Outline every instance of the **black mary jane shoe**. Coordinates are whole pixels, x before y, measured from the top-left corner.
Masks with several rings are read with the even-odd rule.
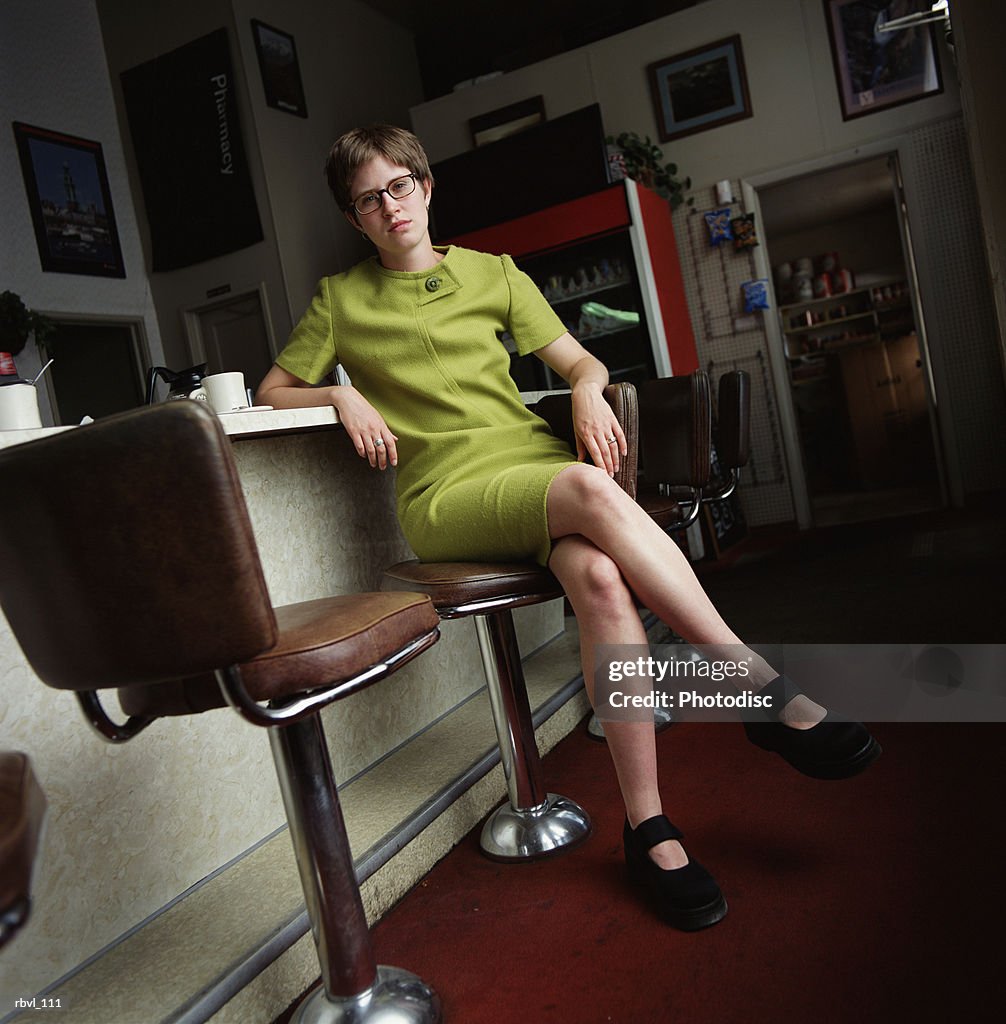
[[[849,778],[862,772],[880,756],[882,749],[862,723],[843,720],[829,712],[824,718],[810,729],[802,730],[789,727],[780,722],[780,714],[787,704],[802,693],[791,680],[781,674],[759,691],[759,696],[772,699],[761,720],[747,718],[743,723],[749,741],[764,750],[777,753],[794,768],[807,776],[818,779],[833,780]]]
[[[645,820],[632,830],[627,819],[622,832],[627,870],[630,880],[646,888],[651,898],[651,904],[668,923],[681,930],[694,931],[708,927],[720,921],[727,914],[727,904],[719,887],[707,870],[694,860],[678,869],[662,869],[650,858],[648,850],[666,840],[680,840],[684,834],[662,814]]]

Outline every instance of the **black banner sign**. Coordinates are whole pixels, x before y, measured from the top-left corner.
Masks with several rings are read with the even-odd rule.
[[[238,117],[235,81],[226,29],[221,29],[121,74],[125,103],[151,233],[153,272],[184,267],[252,245],[263,238],[253,187],[248,171]]]

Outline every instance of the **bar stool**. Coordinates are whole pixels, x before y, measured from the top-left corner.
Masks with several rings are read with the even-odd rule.
[[[562,587],[550,571],[534,563],[425,563],[413,559],[393,565],[385,572],[382,588],[428,594],[442,619],[474,617],[509,800],[489,817],[480,836],[484,854],[496,860],[527,860],[547,856],[575,846],[590,836],[590,817],[576,802],[564,796],[548,792],[543,783],[541,765],[512,614],[513,608],[539,603],[562,596]],[[637,413],[635,388],[629,383],[609,385],[604,392],[627,438],[629,453],[622,460],[615,480],[634,497],[637,468]],[[567,441],[575,452],[569,393],[545,396],[533,408],[548,423],[553,433]]]
[[[667,533],[690,527],[697,518],[702,504],[727,498],[735,491],[740,469],[747,464],[750,453],[750,375],[744,370],[725,371],[718,383],[717,414],[714,421],[709,376],[704,370],[685,376],[654,379],[641,384],[639,391],[640,452],[641,474],[637,492],[637,501]]]
[[[637,490],[637,501],[662,528],[669,532],[687,528],[697,519],[703,490],[709,483],[711,471],[711,400],[708,373],[696,371],[690,375],[655,379],[643,383],[640,388],[640,478]]]
[[[315,1024],[430,1024],[441,1019],[438,995],[413,974],[375,963],[320,716],[322,708],[386,677],[439,639],[439,620],[428,599],[414,594],[377,593],[335,597],[272,608],[229,444],[214,415],[199,403],[177,401],[128,413],[0,452],[0,475],[12,500],[0,503],[0,605],[36,674],[50,687],[74,691],[90,723],[109,742],[128,741],[159,716],[194,714],[229,704],[251,723],[267,728],[321,967],[322,983],[299,1008],[293,1020]],[[118,724],[104,711],[96,690],[114,688],[127,721]],[[31,522],[31,542],[15,542],[15,525]]]
[[[4,946],[26,922],[30,913],[32,873],[46,812],[46,799],[28,758],[24,753],[0,750],[0,947]]]

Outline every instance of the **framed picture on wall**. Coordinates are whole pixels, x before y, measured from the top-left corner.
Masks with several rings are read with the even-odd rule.
[[[714,128],[752,116],[740,37],[736,35],[650,64],[648,70],[659,136],[662,142]]]
[[[302,117],[307,118],[306,103],[295,45],[293,36],[253,18],[251,22],[266,100],[269,106]]]
[[[102,151],[100,143],[14,121],[13,128],[41,264],[43,271],[125,278],[125,271]]]
[[[943,86],[932,23],[926,23],[891,29],[887,24],[912,14],[930,10],[931,3],[926,0],[824,0],[825,11],[843,119],[847,120],[943,92]]]

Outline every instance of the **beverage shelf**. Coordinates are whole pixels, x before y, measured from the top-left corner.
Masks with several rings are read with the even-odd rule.
[[[784,328],[784,334],[791,336],[814,332],[850,322],[874,316],[874,310],[868,310],[863,312],[826,320],[811,324],[804,324],[796,327]]]

